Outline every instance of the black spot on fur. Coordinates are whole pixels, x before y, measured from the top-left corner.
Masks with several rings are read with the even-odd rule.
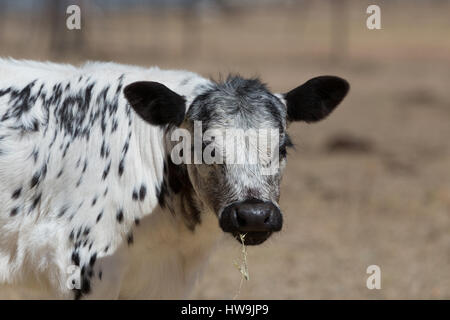
[[[41,177],[44,178],[45,178],[45,177],[47,173],[47,163],[44,163],[41,169]]]
[[[132,198],[135,202],[136,201],[138,200],[139,196],[137,190],[135,189],[134,191],[133,189]]]
[[[96,261],[97,255],[97,253],[94,253],[91,257],[89,263],[90,267],[93,267]]]
[[[39,153],[38,149],[35,148],[33,151],[32,155],[33,157],[34,163],[36,163],[39,155]]]
[[[20,208],[16,207],[12,209],[10,213],[10,216],[14,216],[17,215],[19,209]]]
[[[70,145],[68,142],[64,149],[62,156],[62,158],[65,158],[66,155],[69,147]]]
[[[0,97],[7,94],[11,91],[11,88],[7,88],[5,89],[1,89],[0,92]]]
[[[103,140],[100,151],[100,154],[101,158],[105,158],[106,156],[106,150],[107,148],[105,144],[105,140]]]
[[[145,185],[142,185],[139,191],[139,200],[142,201],[145,199],[146,193],[147,192],[146,189]]]
[[[118,120],[115,118],[114,117],[111,127],[111,134],[115,132],[117,130],[118,126]]]
[[[98,215],[96,219],[96,223],[97,223],[101,220],[103,213],[103,211],[101,211]]]
[[[124,163],[125,159],[123,158],[122,158],[119,163],[118,172],[119,176],[122,176],[124,171]]]
[[[117,214],[116,217],[117,221],[120,223],[122,223],[124,217],[123,212],[123,211],[124,210],[120,209]]]
[[[37,119],[33,119],[32,124],[31,131],[34,131],[35,132],[39,130],[39,123]]]
[[[102,180],[105,180],[107,177],[109,173],[111,165],[111,159],[108,164],[105,168],[102,175]]]
[[[12,193],[12,199],[16,199],[20,196],[22,189],[21,187],[17,189]]]
[[[39,203],[41,199],[41,195],[43,194],[39,193],[34,199],[31,206],[30,211],[35,209],[38,204]]]
[[[82,173],[86,173],[85,172],[87,168],[88,163],[87,158],[84,162],[83,169],[82,168]]]
[[[130,233],[127,237],[127,241],[128,245],[132,245],[134,241],[134,238],[132,233]]]
[[[9,109],[3,116],[1,120],[3,121],[7,120],[11,118],[20,119],[24,113],[30,111],[34,104],[37,99],[37,97],[31,95],[31,91],[37,81],[35,80],[26,85],[22,90],[6,89],[6,90],[10,95],[9,105],[10,105]],[[33,124],[31,128],[27,127],[22,127],[26,131],[32,129]]]
[[[58,215],[58,218],[62,217],[67,212],[68,208],[68,206],[63,206],[65,207],[62,207]]]
[[[79,254],[77,252],[73,252],[72,255],[71,259],[74,264],[74,265],[78,266],[80,265],[80,261]]]
[[[34,188],[39,183],[40,173],[38,172],[34,174],[30,182],[30,188]]]

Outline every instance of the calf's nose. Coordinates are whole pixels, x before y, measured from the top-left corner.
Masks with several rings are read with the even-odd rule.
[[[265,202],[258,200],[254,200],[252,199],[232,204],[224,209],[220,221],[220,225],[225,232],[238,232],[242,233],[251,232],[272,232],[281,230],[282,224],[282,216],[278,207],[271,202]]]

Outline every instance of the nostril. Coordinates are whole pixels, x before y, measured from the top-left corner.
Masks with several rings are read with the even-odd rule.
[[[246,226],[247,222],[247,221],[238,214],[237,215],[237,221],[239,226],[242,227]]]
[[[270,216],[267,216],[264,220],[264,224],[268,224],[269,222],[269,220]]]

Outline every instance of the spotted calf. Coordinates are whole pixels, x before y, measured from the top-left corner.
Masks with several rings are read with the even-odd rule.
[[[84,298],[175,298],[186,297],[209,255],[222,238],[231,238],[244,234],[247,245],[260,244],[282,227],[282,215],[278,203],[280,182],[290,141],[286,129],[289,123],[296,121],[314,122],[323,119],[341,102],[349,88],[346,81],[332,75],[314,78],[285,94],[272,94],[260,80],[231,76],[223,81],[216,82],[186,71],[168,71],[107,63],[89,63],[80,67],[58,64],[9,60],[0,60],[0,290],[19,292],[23,297]],[[175,142],[171,138],[174,131],[182,129],[194,135],[194,122],[201,122],[203,131],[213,129],[219,132],[236,126],[243,129],[276,128],[279,144],[276,154],[280,164],[272,175],[263,175],[260,164],[236,164],[228,162],[226,156],[222,164],[188,163],[175,164],[170,154]],[[222,147],[217,139],[215,147]]]

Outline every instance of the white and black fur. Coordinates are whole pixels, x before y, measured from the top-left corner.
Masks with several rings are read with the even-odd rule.
[[[24,298],[182,298],[187,296],[211,252],[225,233],[220,229],[218,219],[228,204],[250,198],[274,202],[278,208],[279,185],[290,141],[286,131],[288,123],[295,121],[317,121],[328,115],[346,95],[349,87],[345,80],[329,76],[315,78],[284,95],[274,95],[258,80],[235,76],[216,82],[187,71],[170,71],[109,63],[88,63],[80,67],[58,64],[0,59],[0,291],[22,292]],[[169,156],[171,131],[179,127],[191,130],[193,120],[203,121],[205,128],[226,128],[230,123],[245,128],[268,126],[280,128],[280,172],[272,176],[261,176],[245,166],[227,165],[174,165]],[[69,270],[71,264],[80,267],[81,280],[73,290],[68,287],[72,275]]]

